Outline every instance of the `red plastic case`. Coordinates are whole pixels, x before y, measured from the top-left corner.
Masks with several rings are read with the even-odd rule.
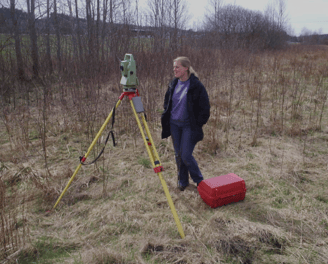
[[[237,202],[244,199],[246,192],[246,188],[245,181],[234,173],[228,173],[230,174],[215,177],[208,179],[204,180],[199,184],[197,188],[200,195],[204,202],[213,208],[234,202]]]

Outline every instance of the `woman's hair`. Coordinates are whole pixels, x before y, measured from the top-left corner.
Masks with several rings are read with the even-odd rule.
[[[188,69],[188,76],[189,78],[191,74],[194,74],[197,78],[198,76],[198,75],[195,71],[191,65],[191,63],[189,59],[189,58],[181,56],[182,57],[178,57],[172,61],[174,62],[179,61],[183,67],[187,67]]]

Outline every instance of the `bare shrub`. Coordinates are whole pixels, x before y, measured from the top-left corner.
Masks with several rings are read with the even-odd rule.
[[[27,223],[26,215],[25,200],[18,192],[16,186],[7,187],[5,183],[0,179],[0,216],[1,220],[0,225],[0,257],[4,259],[14,253],[22,247],[29,239],[29,231]]]

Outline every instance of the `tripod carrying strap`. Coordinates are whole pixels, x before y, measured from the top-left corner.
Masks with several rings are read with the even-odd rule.
[[[115,121],[115,107],[116,109],[115,105],[113,109],[112,120],[112,125],[111,129],[108,134],[103,147],[99,154],[98,155],[92,162],[88,163],[84,163],[85,159],[85,157],[84,156],[80,156],[80,163],[83,165],[90,165],[94,163],[100,158],[103,153],[107,143],[109,139],[110,134],[111,135],[114,148],[116,145],[115,140],[114,133],[113,129]]]

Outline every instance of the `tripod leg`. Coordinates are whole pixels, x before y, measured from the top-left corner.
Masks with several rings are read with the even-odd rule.
[[[155,147],[155,145],[150,132],[145,116],[144,112],[142,115],[142,121],[146,131],[146,133],[148,137],[151,144],[154,156],[154,159],[158,160],[156,161],[160,161],[160,160],[159,156]]]
[[[154,169],[157,167],[161,166],[159,156],[156,149],[148,127],[144,114],[142,116],[143,125],[144,125],[146,132],[150,142],[150,146],[149,146],[145,136],[144,131],[137,113],[134,106],[134,105],[131,99],[131,106],[140,130],[146,148],[150,159]],[[162,175],[162,171],[155,171],[158,175],[160,180],[170,207],[172,213],[176,223],[181,238],[184,238],[185,236],[183,229],[178,216],[173,202],[171,197],[166,183]]]
[[[137,122],[137,124],[140,130],[145,146],[153,168],[155,167],[155,161],[149,145],[148,146],[147,140],[144,133],[140,120],[136,111],[132,100],[130,100],[131,106]]]
[[[95,138],[91,144],[87,152],[84,156],[84,160],[87,158],[91,151],[101,135],[103,131],[106,127],[112,117],[113,113],[113,109],[108,116],[97,134]],[[57,200],[53,208],[54,210],[58,204],[65,193],[76,175],[80,169],[82,165],[81,163],[80,163],[73,174],[66,186],[62,192],[60,196]],[[120,98],[116,104],[115,108],[116,110],[121,103],[122,102]]]

